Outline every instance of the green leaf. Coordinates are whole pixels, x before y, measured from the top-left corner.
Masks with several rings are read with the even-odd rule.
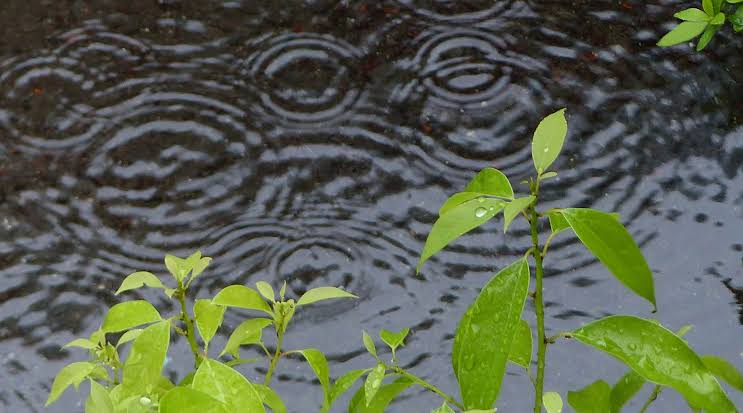
[[[707,22],[710,20],[710,16],[703,11],[697,8],[689,8],[674,14],[674,17],[684,21],[699,22]]]
[[[543,173],[540,177],[541,178],[539,179],[544,180],[559,176],[558,175],[557,172],[551,171]]]
[[[617,381],[611,390],[610,399],[611,413],[620,413],[625,404],[633,398],[640,390],[646,382],[644,378],[633,371],[630,371]]]
[[[732,15],[728,16],[728,21],[730,21],[735,31],[739,32],[743,30],[743,5],[737,7],[736,12]]]
[[[534,134],[532,144],[532,157],[534,161],[536,171],[540,175],[547,170],[560,154],[567,133],[568,127],[565,117],[565,109],[561,109],[543,119],[538,126]]]
[[[91,388],[89,395],[85,403],[85,413],[115,413],[114,406],[107,390],[101,385],[92,379],[89,380]]]
[[[227,405],[227,411],[232,412],[238,412],[265,413],[261,396],[250,382],[241,374],[235,370],[223,364],[211,359],[204,359],[197,370],[192,383],[192,388],[210,395]]]
[[[570,406],[578,413],[610,413],[611,409],[610,404],[611,388],[607,382],[599,380],[595,382],[579,391],[569,391],[567,399]]]
[[[245,309],[262,311],[273,316],[273,312],[270,307],[258,292],[248,287],[240,285],[231,285],[221,290],[212,300],[214,304]]]
[[[364,387],[366,405],[369,406],[372,400],[381,386],[386,372],[386,368],[383,364],[379,363],[368,375],[365,382]]]
[[[182,282],[190,270],[187,260],[169,254],[164,257],[166,267],[171,274],[179,283]]]
[[[71,347],[76,347],[91,350],[89,349],[93,349],[97,347],[97,343],[94,342],[90,340],[81,338],[78,338],[73,340],[66,344],[62,347],[63,349]]]
[[[329,409],[331,401],[331,396],[329,372],[328,364],[325,356],[321,351],[314,349],[307,349],[303,350],[297,350],[296,353],[302,354],[314,372],[322,387],[324,396],[323,410]]]
[[[326,409],[321,410],[321,413],[327,413],[335,400],[351,388],[355,382],[365,374],[369,373],[373,369],[359,369],[347,372],[336,380],[333,385],[330,392],[330,406]]]
[[[414,383],[410,380],[406,378],[400,378],[389,384],[384,385],[379,388],[371,402],[367,406],[365,391],[365,386],[361,386],[350,402],[349,404],[348,413],[384,413],[386,408],[393,399],[408,388]]]
[[[275,301],[275,295],[274,291],[272,287],[269,283],[262,281],[257,281],[256,286],[260,294],[265,298],[270,301]]]
[[[110,333],[122,331],[142,325],[161,321],[162,319],[159,313],[152,304],[144,300],[137,300],[117,304],[110,308],[103,322],[101,330],[106,333]]]
[[[262,330],[273,323],[273,320],[262,318],[255,318],[246,320],[236,327],[230,336],[224,348],[220,353],[220,357],[226,353],[230,354],[235,358],[239,358],[239,349],[240,345],[258,344],[262,342]]]
[[[141,271],[130,274],[126,277],[119,288],[114,295],[118,295],[123,292],[139,288],[145,286],[156,288],[165,289],[166,287],[155,275],[149,272]]]
[[[689,347],[685,341],[670,331],[651,321],[629,316],[610,316],[582,327],[571,334],[575,339],[609,354],[623,362],[647,380],[662,385],[672,387],[684,396],[689,403],[700,408],[709,413],[728,413],[737,411],[724,392],[715,378],[707,369],[702,361]]]
[[[504,211],[504,233],[506,233],[511,222],[525,209],[534,202],[535,198],[534,196],[529,196],[527,197],[518,198],[506,204]]]
[[[299,299],[296,305],[298,306],[310,304],[320,301],[338,298],[358,298],[357,296],[346,291],[335,287],[318,287],[310,290],[304,293]]]
[[[563,401],[559,393],[555,392],[547,392],[543,394],[542,399],[543,406],[544,406],[548,413],[561,413],[563,408]],[[593,413],[598,413],[597,411]]]
[[[119,339],[116,345],[117,348],[122,345],[134,340],[142,333],[143,329],[132,329],[127,331],[119,338]]]
[[[652,274],[639,248],[623,225],[614,217],[610,214],[585,208],[571,208],[562,210],[562,214],[582,242],[609,270],[621,283],[640,296],[646,299],[656,308]]]
[[[225,307],[214,304],[211,300],[203,299],[199,299],[195,301],[194,309],[195,321],[200,334],[207,349],[210,341],[215,335],[222,322],[225,309]]]
[[[226,405],[222,403],[218,400],[203,392],[186,387],[176,387],[168,392],[160,401],[159,413],[227,413]]]
[[[284,403],[279,396],[274,390],[267,386],[258,384],[253,384],[253,386],[259,394],[262,400],[263,404],[267,406],[271,409],[273,413],[287,413],[287,411]]]
[[[127,393],[133,395],[150,394],[160,383],[162,370],[170,341],[170,321],[162,321],[144,329],[138,337],[134,340],[128,357],[123,367],[123,386]]]
[[[468,409],[491,409],[497,399],[512,344],[520,326],[522,313],[529,286],[529,267],[526,259],[521,259],[500,271],[487,283],[471,306],[467,310],[458,326],[452,352],[452,362],[454,371],[460,386],[464,406]]]
[[[451,242],[458,238],[462,235],[481,225],[491,219],[504,208],[505,204],[503,200],[488,198],[480,198],[463,203],[453,208],[448,211],[435,222],[428,236],[416,270],[419,272],[425,261],[438,252]]]
[[[410,331],[409,327],[404,329],[397,333],[396,333],[383,329],[380,332],[380,337],[391,349],[394,353],[396,349],[400,346],[404,345],[404,341]]]
[[[533,347],[531,329],[527,321],[521,320],[515,334],[509,354],[509,361],[510,361],[526,369],[528,369],[531,362],[532,352],[532,345]]]
[[[700,38],[696,48],[697,51],[701,51],[704,50],[721,26],[710,25],[709,24]]]
[[[463,192],[478,193],[490,196],[494,196],[509,199],[513,199],[514,193],[510,182],[506,176],[500,171],[494,168],[484,168],[470,181]]]
[[[727,383],[732,387],[741,392],[743,392],[743,377],[737,369],[728,361],[720,357],[712,355],[706,355],[701,357],[704,364],[710,372]]]
[[[370,354],[376,358],[377,358],[377,354],[375,344],[373,340],[368,334],[365,330],[362,333],[362,337],[364,345],[367,350]]]
[[[703,8],[705,13],[710,17],[711,17],[715,16],[716,12],[713,0],[703,0]]]
[[[207,257],[202,257],[200,251],[196,251],[195,253],[190,256],[187,260],[188,267],[191,271],[191,276],[189,280],[189,284],[196,278],[201,275],[211,262],[213,258]]]
[[[439,210],[439,216],[443,215],[447,213],[456,207],[466,202],[487,196],[488,195],[477,192],[460,192],[454,194],[446,200]]]
[[[431,413],[455,413],[455,411],[449,407],[449,406],[445,401],[441,406],[431,411]]]
[[[88,362],[74,362],[66,366],[58,373],[53,382],[51,390],[45,405],[48,406],[57,400],[66,389],[72,384],[76,389],[88,376],[96,367],[95,364]]]
[[[709,23],[712,25],[722,25],[725,23],[726,19],[726,15],[723,13],[718,13]]]
[[[705,29],[708,23],[706,22],[696,22],[686,21],[688,22],[683,22],[678,25],[671,31],[664,36],[658,41],[657,45],[661,47],[668,47],[686,42],[700,35]]]
[[[570,228],[570,226],[566,219],[565,219],[561,213],[554,211],[548,213],[548,217],[551,229],[551,232],[556,234],[566,229]]]
[[[280,289],[280,299],[283,301],[285,298],[285,294],[287,286],[287,285],[286,281],[284,281],[282,286]]]

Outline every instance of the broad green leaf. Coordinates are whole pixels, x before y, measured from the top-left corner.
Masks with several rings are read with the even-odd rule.
[[[329,372],[328,364],[325,356],[321,351],[314,349],[297,350],[296,353],[302,354],[314,372],[322,387],[324,396],[323,410],[329,409],[331,401],[330,396],[331,396]]]
[[[66,366],[58,373],[53,382],[51,390],[45,405],[48,406],[58,399],[65,390],[71,385],[77,388],[97,366],[95,364],[88,362],[74,362]]]
[[[370,354],[376,358],[377,354],[375,344],[373,340],[368,334],[365,330],[362,333],[362,337],[364,345],[367,350]]]
[[[722,26],[713,25],[709,25],[705,30],[700,38],[696,48],[697,51],[702,51],[709,43],[712,39],[715,34],[720,28]]]
[[[623,362],[647,380],[662,385],[672,387],[684,396],[689,403],[702,409],[708,413],[728,413],[738,411],[727,397],[716,379],[707,369],[702,361],[689,347],[685,341],[672,332],[653,322],[632,316],[610,316],[584,326],[573,332],[572,336],[579,341],[609,354]]]
[[[383,364],[379,363],[368,375],[364,385],[364,389],[366,405],[369,406],[372,400],[381,386],[386,372],[386,368]]]
[[[652,274],[639,248],[623,225],[614,217],[610,214],[585,208],[569,208],[562,210],[562,214],[583,244],[600,260],[619,281],[635,293],[649,301],[655,309],[656,305]]]
[[[706,355],[701,357],[702,361],[710,372],[720,379],[721,379],[737,390],[743,392],[743,377],[737,369],[730,362],[720,357],[712,355]]]
[[[625,404],[633,398],[638,393],[645,383],[645,379],[634,371],[630,371],[621,378],[615,384],[611,390],[610,399],[611,413],[620,413]]]
[[[688,8],[690,9],[683,10],[674,14],[674,18],[675,17],[681,20],[695,22],[706,22],[710,20],[710,16],[709,16],[703,11],[697,8]]]
[[[62,347],[63,349],[71,347],[76,347],[91,350],[89,349],[93,349],[97,347],[97,343],[94,342],[90,340],[81,338],[78,338],[73,340],[66,344]]]
[[[202,257],[200,250],[195,252],[195,253],[188,257],[187,262],[188,268],[191,272],[191,276],[189,282],[189,284],[196,278],[201,275],[211,262],[213,258],[207,257]]]
[[[143,330],[133,343],[128,357],[123,367],[123,386],[128,394],[150,394],[159,385],[161,378],[161,373],[167,353],[170,341],[170,321],[162,321]]]
[[[348,413],[384,413],[390,402],[401,393],[415,383],[406,378],[400,378],[389,384],[381,386],[377,391],[371,402],[367,406],[365,391],[365,386],[361,386],[349,403]]]
[[[484,287],[474,302],[468,309],[459,323],[454,341],[452,356],[453,370],[458,380],[464,405],[468,409],[491,409],[497,399],[512,344],[518,332],[529,284],[529,267],[526,259],[520,259],[496,274]]]
[[[258,344],[262,342],[262,330],[273,323],[273,320],[262,318],[255,318],[246,320],[236,327],[230,336],[224,348],[220,353],[220,357],[226,353],[230,354],[235,358],[239,358],[239,349],[240,345]]]
[[[558,233],[566,229],[570,228],[570,225],[560,212],[555,211],[548,213],[548,217],[552,233]]]
[[[112,333],[126,330],[143,325],[161,321],[162,319],[159,313],[152,304],[144,300],[137,300],[117,304],[110,308],[102,324],[101,330],[106,333]]]
[[[205,393],[188,387],[176,387],[168,392],[160,401],[159,413],[228,413],[225,404]]]
[[[122,345],[134,340],[140,335],[143,330],[144,329],[133,329],[126,331],[119,339],[116,345],[117,348]]]
[[[126,277],[119,288],[114,295],[118,295],[123,292],[146,286],[153,288],[165,289],[166,287],[155,275],[149,272],[141,271],[130,274]]]
[[[198,299],[195,303],[194,308],[195,322],[207,349],[210,341],[216,333],[222,322],[225,309],[225,307],[214,304],[211,300],[203,299]]]
[[[261,396],[254,387],[242,374],[231,368],[223,364],[211,359],[204,359],[197,370],[192,383],[192,388],[210,395],[227,405],[227,411],[232,412],[238,412],[265,413]]]
[[[273,413],[287,413],[287,411],[284,403],[279,396],[274,390],[267,386],[258,384],[253,384],[253,386],[261,397],[263,404],[267,406],[271,409]]]
[[[351,388],[357,380],[365,374],[369,373],[372,369],[359,369],[357,370],[353,370],[346,373],[337,379],[332,386],[330,394],[330,406],[339,397]],[[329,405],[328,409],[324,409],[320,412],[325,413],[329,411]]]
[[[455,413],[455,411],[449,407],[449,406],[445,401],[441,406],[431,411],[431,413]]]
[[[212,300],[214,304],[246,309],[262,311],[267,313],[273,316],[273,312],[270,307],[260,295],[260,294],[251,288],[240,285],[231,285],[221,290]]]
[[[256,286],[260,294],[265,298],[270,301],[275,301],[275,293],[272,287],[269,283],[262,281],[257,281]]]
[[[458,238],[462,235],[481,225],[491,219],[502,210],[505,205],[503,200],[488,198],[479,198],[459,205],[451,209],[445,214],[440,216],[433,226],[428,236],[418,264],[416,270],[419,271],[425,261],[438,252],[451,242]]]
[[[548,413],[561,413],[563,408],[563,401],[559,393],[555,392],[547,392],[543,394],[542,399],[543,406],[544,406]],[[597,411],[593,413],[598,413]]]
[[[318,287],[310,290],[304,293],[298,300],[296,305],[298,306],[310,304],[320,301],[338,298],[358,298],[357,296],[346,291],[335,287]]]
[[[93,380],[89,380],[91,388],[89,395],[85,403],[85,413],[115,413],[114,406],[107,390],[100,384]]]
[[[679,24],[670,32],[665,35],[658,41],[657,45],[661,47],[667,47],[686,42],[700,35],[705,29],[708,23],[706,22],[695,22],[687,21]]]
[[[502,172],[494,168],[484,168],[470,181],[463,192],[477,193],[509,199],[513,199],[514,193],[509,180]]]
[[[460,192],[454,194],[446,200],[439,210],[439,216],[444,215],[456,207],[466,202],[480,198],[489,196],[483,193],[475,192]]]
[[[722,25],[725,23],[726,19],[726,15],[723,13],[718,13],[710,22],[711,25]]]
[[[716,12],[713,0],[703,0],[703,8],[705,13],[710,17],[711,17],[715,16]]]
[[[173,255],[167,254],[164,259],[166,267],[171,274],[179,283],[182,282],[190,270],[187,260],[182,259]]]
[[[397,347],[404,345],[404,341],[410,331],[409,327],[404,329],[396,333],[383,329],[380,332],[380,336],[381,340],[391,348],[394,354]]]
[[[527,321],[521,320],[515,334],[509,354],[509,361],[510,361],[526,369],[528,369],[531,362],[532,352],[532,345],[533,347],[531,329]]]
[[[541,175],[556,160],[560,153],[567,133],[568,127],[565,117],[565,109],[561,109],[556,112],[544,118],[538,126],[534,134],[532,142],[532,156],[537,173]]]
[[[511,222],[525,209],[534,202],[535,198],[534,196],[529,196],[527,197],[518,198],[506,204],[504,208],[504,233],[506,233]]]
[[[610,405],[611,391],[609,384],[602,380],[598,380],[590,385],[578,391],[569,391],[567,397],[569,405],[578,413],[610,413],[611,409]]]

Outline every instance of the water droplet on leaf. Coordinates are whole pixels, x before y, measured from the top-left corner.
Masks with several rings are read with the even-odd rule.
[[[481,218],[486,215],[487,211],[488,210],[482,207],[478,207],[475,211],[475,215],[477,218]]]

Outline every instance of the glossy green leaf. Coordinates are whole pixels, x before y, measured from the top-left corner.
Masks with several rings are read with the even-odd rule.
[[[705,49],[712,39],[716,33],[720,28],[720,26],[713,25],[709,25],[705,30],[702,35],[701,35],[696,48],[697,51],[701,51]]]
[[[570,228],[570,225],[560,212],[554,212],[548,213],[548,217],[552,233],[558,233],[566,229]]]
[[[381,386],[377,391],[371,402],[367,406],[365,391],[365,386],[361,386],[349,403],[348,413],[384,413],[390,402],[401,393],[415,383],[405,378],[400,378],[389,384]]]
[[[391,348],[394,354],[396,349],[400,346],[404,345],[404,341],[410,331],[409,327],[404,329],[396,333],[383,329],[380,332],[380,336],[381,340]]]
[[[126,391],[130,394],[150,394],[160,383],[161,375],[170,341],[170,321],[162,321],[144,329],[138,337],[134,340],[128,357],[123,367],[123,379],[122,383]]]
[[[727,383],[732,387],[741,392],[743,392],[743,377],[736,367],[726,360],[720,357],[712,355],[706,355],[701,357],[704,364],[710,372]]]
[[[90,340],[81,338],[79,338],[71,341],[66,344],[62,347],[63,349],[71,347],[76,347],[91,350],[89,349],[93,349],[97,347],[97,343],[94,342]]]
[[[159,413],[228,413],[225,404],[205,393],[188,387],[177,387],[167,392],[160,402]]]
[[[441,406],[431,411],[431,413],[455,413],[455,411],[449,407],[449,406],[445,401]]]
[[[629,371],[617,381],[611,390],[610,397],[610,409],[611,413],[620,413],[625,404],[631,400],[641,389],[647,381],[641,376],[633,371]]]
[[[199,299],[195,301],[194,309],[195,321],[200,334],[205,344],[205,347],[208,348],[208,344],[215,335],[222,322],[225,309],[225,307],[214,304],[211,300],[203,299]]]
[[[528,370],[531,361],[533,344],[532,339],[532,333],[529,325],[526,321],[521,320],[515,334],[509,354],[509,361],[510,361]]]
[[[89,395],[85,403],[85,413],[115,413],[114,406],[107,390],[100,384],[93,380],[89,380],[91,386]]]
[[[338,398],[352,387],[354,383],[364,375],[369,373],[373,369],[360,369],[347,372],[340,377],[333,383],[330,394],[330,404],[331,406]],[[322,408],[321,413],[328,413],[330,405],[326,408]]]
[[[231,368],[223,364],[211,359],[204,359],[197,370],[192,383],[192,388],[207,394],[226,404],[228,412],[238,412],[265,413],[261,396],[254,387],[242,374]]]
[[[377,354],[375,344],[373,340],[368,334],[366,331],[363,331],[362,334],[363,343],[365,347],[370,354],[376,358]]]
[[[494,168],[484,168],[470,181],[463,192],[477,193],[509,199],[513,199],[514,193],[510,182],[506,176],[500,171]]]
[[[727,397],[715,378],[707,369],[702,361],[689,347],[685,341],[670,331],[651,321],[629,316],[610,316],[584,326],[573,332],[572,336],[579,341],[605,352],[620,360],[647,380],[662,385],[672,387],[684,396],[692,405],[700,407],[708,413],[729,413],[738,411]]]
[[[169,254],[164,257],[166,267],[170,273],[178,282],[182,282],[188,273],[189,271],[189,266],[187,260]]]
[[[379,363],[368,375],[364,385],[364,389],[366,405],[369,406],[372,400],[382,385],[383,380],[386,372],[386,368],[383,364]]]
[[[563,409],[563,401],[559,393],[555,392],[547,392],[543,394],[542,399],[543,406],[544,406],[548,413],[561,413]],[[578,413],[583,413],[582,411]],[[597,411],[593,413],[598,413]]]
[[[306,349],[304,350],[297,350],[296,353],[302,354],[314,372],[322,387],[324,396],[323,409],[329,409],[331,401],[330,381],[328,364],[325,356],[322,352],[316,349]]]
[[[556,112],[544,118],[538,126],[534,134],[532,142],[532,156],[536,170],[540,175],[547,170],[557,158],[561,152],[568,129],[567,122],[565,116],[565,109],[561,109]]]
[[[567,397],[569,405],[574,409],[576,413],[610,413],[611,409],[610,405],[611,391],[609,384],[602,380],[598,380],[590,385],[578,391],[569,391]]]
[[[261,397],[263,404],[269,407],[273,413],[287,413],[287,411],[284,403],[278,394],[274,390],[267,386],[258,384],[253,384],[253,386]]]
[[[710,20],[710,16],[703,11],[697,8],[688,8],[690,9],[683,10],[674,14],[674,18],[675,17],[681,20],[695,22],[707,22]]]
[[[265,298],[270,301],[275,301],[275,293],[272,287],[269,283],[262,281],[257,281],[256,286],[260,294]]]
[[[448,198],[440,208],[438,212],[440,216],[447,213],[456,207],[466,202],[480,198],[488,196],[482,193],[476,192],[460,192],[455,194]]]
[[[107,333],[117,332],[163,320],[159,313],[152,304],[144,300],[137,300],[117,304],[110,308],[103,322],[101,330]]]
[[[481,225],[491,219],[504,208],[505,202],[502,200],[490,198],[480,198],[463,203],[453,208],[439,218],[434,224],[428,236],[418,264],[416,270],[419,271],[425,261],[438,252],[451,242],[458,238],[462,235]]]
[[[454,341],[452,356],[453,369],[460,385],[463,403],[467,409],[489,409],[493,407],[498,396],[512,344],[521,324],[521,316],[528,291],[529,281],[529,267],[526,259],[521,259],[500,271],[487,283],[471,306],[467,310],[459,324]]]
[[[706,22],[695,22],[687,21],[679,24],[670,32],[665,35],[658,41],[657,45],[661,47],[667,47],[686,42],[700,35],[705,29],[708,23]]]
[[[518,198],[506,204],[504,208],[504,233],[507,232],[508,228],[513,220],[524,210],[535,201],[535,197],[533,196],[526,197]]]
[[[640,296],[648,300],[655,309],[656,305],[652,273],[639,248],[623,225],[614,217],[610,214],[586,208],[570,208],[562,210],[562,214],[578,237],[582,242],[609,270],[621,283]]]
[[[48,406],[58,399],[65,390],[71,385],[77,388],[97,366],[95,364],[88,362],[74,362],[66,366],[58,373],[53,382],[51,390],[45,405]]]
[[[298,306],[310,304],[320,301],[339,298],[358,298],[357,296],[346,291],[335,287],[318,287],[310,290],[304,293],[298,300],[296,305]]]
[[[231,354],[234,358],[239,358],[239,347],[242,345],[259,344],[262,340],[262,330],[273,323],[273,320],[262,318],[255,318],[246,320],[236,327],[230,336],[224,348],[220,353],[220,357],[227,353]]]
[[[165,289],[166,287],[155,275],[149,272],[141,271],[130,274],[126,277],[119,288],[114,295],[118,295],[123,292],[147,286],[153,288]]]
[[[261,296],[258,292],[248,287],[240,285],[231,285],[221,290],[212,300],[214,304],[245,309],[262,311],[267,313],[273,315],[271,308]]]
[[[116,345],[117,348],[122,345],[132,341],[136,339],[141,333],[144,329],[133,329],[126,331],[119,339]]]

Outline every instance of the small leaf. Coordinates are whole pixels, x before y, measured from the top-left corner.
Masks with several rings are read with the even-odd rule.
[[[260,294],[251,288],[240,285],[231,285],[221,290],[212,300],[214,304],[245,309],[263,311],[273,316],[273,312],[270,307],[260,295]]]
[[[615,384],[611,391],[610,397],[611,413],[620,413],[624,405],[634,397],[640,390],[646,382],[644,378],[633,371],[630,371],[621,378]]]
[[[556,212],[549,212],[548,217],[552,233],[556,234],[566,229],[570,228],[570,226],[561,213],[554,211]]]
[[[114,406],[107,390],[100,384],[93,380],[89,380],[91,387],[89,395],[85,403],[85,413],[115,413]]]
[[[494,168],[484,168],[474,177],[466,187],[464,192],[477,193],[509,199],[513,199],[514,193],[509,180],[502,172]]]
[[[548,413],[561,413],[563,408],[563,401],[559,393],[555,392],[547,392],[543,394],[542,399],[543,406],[544,406]]]
[[[431,411],[431,413],[455,413],[455,411],[449,407],[449,406],[445,401],[441,406]]]
[[[716,12],[715,9],[714,5],[713,0],[703,0],[703,8],[705,13],[710,17],[714,16]]]
[[[228,412],[238,412],[265,413],[261,396],[250,382],[241,374],[235,370],[223,364],[211,359],[204,359],[197,370],[192,383],[192,388],[207,394],[226,404]]]
[[[114,295],[118,295],[123,292],[146,286],[153,288],[166,289],[165,285],[152,273],[143,271],[139,271],[131,274],[126,277],[119,288]]]
[[[532,341],[532,333],[529,325],[526,321],[521,320],[513,340],[509,354],[509,361],[510,361],[526,369],[528,369],[531,362],[533,342]]]
[[[262,281],[257,281],[256,286],[260,294],[265,298],[270,301],[275,301],[275,295],[274,291],[272,287],[269,283]]]
[[[743,392],[743,377],[737,369],[728,361],[720,357],[712,355],[706,355],[701,357],[704,364],[710,372],[727,383],[732,387],[741,392]]]
[[[253,319],[249,319],[243,322],[233,331],[220,355],[220,357],[226,353],[230,354],[235,358],[239,358],[239,347],[242,345],[257,344],[261,343],[262,337],[262,330],[273,323],[273,320],[262,318],[255,318]]]
[[[372,400],[381,386],[386,372],[386,369],[384,365],[380,363],[369,373],[365,382],[364,387],[366,405],[369,406]]]
[[[96,367],[95,364],[88,362],[74,362],[66,366],[58,373],[53,382],[51,390],[45,405],[48,406],[57,400],[66,389],[72,384],[76,389],[88,376]]]
[[[707,22],[710,20],[710,16],[703,11],[697,8],[690,8],[676,13],[673,16],[681,20],[695,22]]]
[[[134,341],[127,359],[123,367],[123,385],[128,394],[150,394],[160,383],[161,375],[170,341],[170,329],[171,325],[169,321],[162,321],[145,328]]]
[[[62,347],[63,349],[71,347],[76,347],[91,350],[89,349],[93,349],[97,347],[97,343],[94,342],[90,340],[81,338],[78,338],[73,340],[66,344]]]
[[[400,378],[389,384],[381,386],[376,393],[372,401],[367,406],[365,391],[365,386],[361,386],[350,402],[348,409],[348,413],[384,413],[390,402],[401,393],[411,386],[413,382],[406,378]]]
[[[678,25],[670,32],[664,36],[658,41],[657,45],[661,47],[667,47],[686,42],[700,35],[704,31],[707,26],[708,22],[696,22],[686,21],[688,22],[683,22]]]
[[[404,344],[404,340],[410,332],[410,328],[406,328],[397,333],[396,333],[383,329],[380,332],[380,338],[395,352],[396,348]]]
[[[511,222],[525,209],[534,202],[535,198],[534,196],[527,196],[529,197],[518,198],[510,202],[505,206],[504,211],[504,233],[506,233]]]
[[[599,380],[577,392],[568,391],[568,404],[578,413],[610,413],[611,408],[610,405],[611,389],[608,383],[602,380]]]
[[[337,379],[334,383],[331,389],[330,396],[330,405],[339,397],[351,388],[355,382],[365,374],[369,373],[373,369],[360,369],[356,370],[353,370],[346,373]],[[323,409],[321,413],[326,413],[329,411],[329,407],[327,410]]]
[[[267,386],[258,384],[253,384],[253,386],[259,394],[261,398],[263,403],[270,408],[273,413],[287,413],[287,411],[284,403],[279,396],[274,390]]]
[[[127,331],[121,336],[117,342],[116,346],[117,348],[122,345],[126,343],[134,340],[142,333],[143,329],[132,329]]]
[[[712,25],[722,25],[725,23],[726,19],[726,15],[723,13],[718,13],[709,23]]]
[[[110,308],[102,324],[101,330],[106,333],[112,333],[130,329],[141,325],[153,323],[162,320],[161,316],[152,304],[144,300],[137,300],[117,304]]]
[[[171,274],[179,283],[182,282],[190,270],[187,260],[168,254],[164,259],[166,267]]]
[[[712,39],[715,33],[719,30],[721,26],[710,25],[709,24],[700,38],[696,48],[697,51],[703,51]]]
[[[321,351],[314,349],[297,350],[296,352],[302,354],[314,372],[322,387],[324,396],[323,410],[329,409],[331,401],[331,396],[329,372],[328,364],[325,356]]]
[[[540,177],[541,178],[539,179],[544,180],[559,176],[558,175],[557,172],[551,171],[543,173]]]
[[[287,286],[287,282],[285,281],[284,281],[282,286],[280,290],[280,299],[283,301],[285,298],[285,294]]]
[[[536,171],[540,175],[547,170],[560,154],[567,133],[568,127],[565,117],[565,109],[561,109],[556,112],[544,118],[538,126],[534,134],[532,142],[532,156],[535,166]]]
[[[368,334],[366,331],[362,331],[362,337],[363,343],[365,347],[370,354],[376,358],[377,358],[377,354],[375,344],[373,340]]]
[[[299,299],[296,305],[298,306],[310,304],[320,301],[325,300],[339,298],[358,298],[358,297],[344,290],[334,287],[318,287],[310,290],[304,293]]]
[[[199,299],[195,301],[194,309],[195,321],[200,334],[204,342],[205,347],[208,348],[208,344],[215,335],[222,322],[225,309],[225,307],[214,304],[211,300],[203,299]]]
[[[488,221],[501,211],[506,204],[503,200],[488,198],[480,198],[463,203],[453,208],[439,218],[434,224],[428,236],[418,264],[415,271],[419,271],[425,261],[438,252],[455,239]]]
[[[659,325],[650,321],[630,316],[610,316],[584,326],[573,332],[571,336],[579,341],[609,354],[623,362],[647,380],[662,385],[672,387],[684,396],[688,402],[701,408],[708,413],[728,413],[737,411],[720,386],[716,379],[707,369],[702,361],[689,347],[686,342],[670,331]]]
[[[521,259],[498,272],[484,287],[473,304],[468,309],[457,327],[452,353],[453,370],[458,380],[461,391],[463,404],[468,409],[491,409],[497,399],[509,356],[511,347],[521,322],[521,316],[528,291],[529,281],[529,267],[526,259]]]
[[[167,392],[160,402],[159,413],[227,413],[226,406],[218,400],[203,392],[186,387],[177,387]]]

